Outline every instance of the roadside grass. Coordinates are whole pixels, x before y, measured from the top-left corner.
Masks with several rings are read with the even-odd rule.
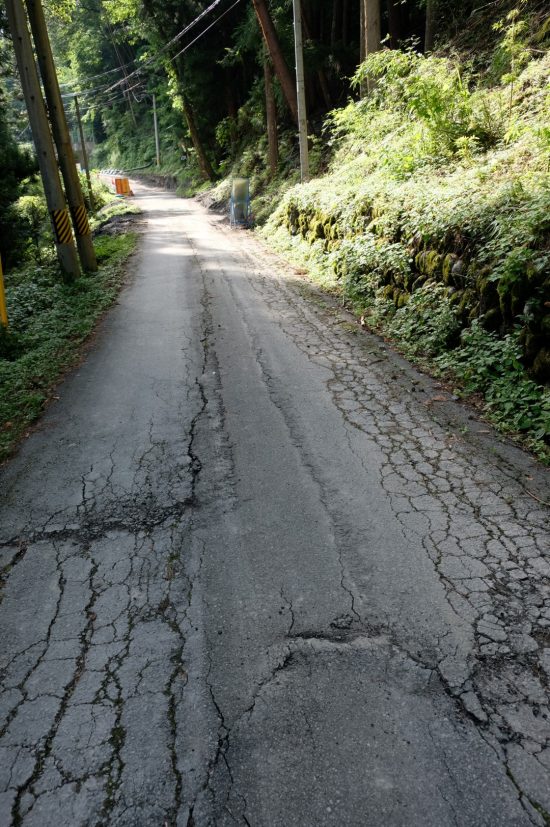
[[[404,356],[450,384],[457,394],[474,402],[488,420],[550,464],[550,134],[547,127],[550,110],[550,53],[528,55],[513,77],[502,74],[491,88],[484,87],[453,58],[424,57],[412,52],[384,51],[373,54],[357,73],[357,83],[369,72],[378,79],[375,94],[333,112],[326,125],[326,138],[334,150],[327,171],[309,183],[282,190],[277,206],[260,231],[267,243],[306,271],[322,287],[340,295],[344,304],[355,312],[365,326],[389,339]]]
[[[94,234],[99,233],[103,227],[119,217],[136,215],[141,212],[138,206],[125,200],[114,199],[109,201],[97,212],[90,218],[90,226]]]
[[[125,279],[126,263],[137,244],[137,233],[130,232],[116,235],[98,235],[93,239],[100,269],[94,274],[84,274],[71,284],[64,284],[60,278],[58,267],[51,253],[39,264],[28,264],[22,269],[11,271],[6,275],[6,295],[9,323],[8,331],[0,327],[0,463],[8,458],[29,426],[39,417],[51,396],[53,387],[65,371],[77,363],[82,351],[82,344],[88,338],[101,315],[114,301]]]

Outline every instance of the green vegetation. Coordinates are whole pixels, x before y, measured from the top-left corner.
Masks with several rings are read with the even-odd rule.
[[[13,232],[14,224],[17,225],[17,215],[13,205],[24,191],[23,181],[36,172],[37,165],[28,148],[18,143],[15,138],[16,120],[9,103],[9,96],[3,77],[9,71],[11,62],[6,42],[0,37],[0,155],[1,163],[0,186],[0,257],[4,265],[10,260],[17,242]]]
[[[477,76],[456,57],[425,56],[410,50],[384,50],[370,56],[354,76],[356,86],[368,76],[377,82],[372,94],[330,114],[324,131],[333,153],[327,174],[289,190],[267,222],[264,236],[301,265],[305,265],[316,280],[337,291],[370,327],[391,338],[404,353],[458,386],[462,393],[483,395],[486,415],[501,429],[518,435],[541,456],[550,457],[550,311],[550,146],[547,129],[550,113],[550,56],[518,43],[522,32],[515,12],[497,26],[500,35],[491,64],[495,78],[490,86],[487,75]]]
[[[9,455],[26,429],[40,414],[51,395],[52,387],[64,371],[76,363],[79,357],[81,344],[89,336],[102,312],[109,307],[123,283],[125,271],[124,264],[134,248],[137,240],[136,233],[114,236],[96,236],[95,245],[100,267],[97,274],[85,274],[70,285],[62,283],[52,257],[40,265],[30,264],[22,269],[10,272],[6,279],[6,292],[10,325],[7,332],[0,332],[0,462]]]
[[[211,204],[226,208],[232,175],[250,177],[255,219],[271,242],[307,269],[325,288],[338,292],[371,328],[390,338],[405,354],[446,379],[461,393],[474,395],[498,427],[519,436],[541,456],[549,454],[550,302],[550,20],[545,0],[389,0],[380,3],[382,47],[361,64],[360,21],[377,4],[361,0],[302,0],[312,182],[299,185],[299,159],[292,103],[272,46],[258,25],[262,6],[276,29],[283,64],[293,65],[292,0],[258,0],[215,6],[190,0],[99,0],[83,5],[71,0],[52,0],[47,10],[56,62],[66,94],[78,88],[94,165],[138,169],[170,181],[183,196],[201,192]],[[20,105],[7,106],[0,95],[0,146],[13,161],[0,223],[9,215],[10,241],[5,253],[8,271],[22,259],[48,268],[48,224],[28,156],[13,136],[22,134]],[[151,95],[156,97],[162,166],[156,169]],[[0,64],[9,69],[10,59],[0,12]],[[104,210],[92,219],[92,227],[117,221]],[[277,146],[267,138],[268,111]],[[17,80],[3,80],[16,98]]]
[[[28,146],[17,142],[15,135],[25,133],[27,126],[19,109],[17,85],[6,40],[0,37],[0,156],[2,164],[0,179],[0,252],[4,274],[9,325],[7,329],[0,325],[0,462],[10,454],[27,428],[41,413],[62,373],[77,361],[82,343],[90,334],[102,312],[111,304],[123,281],[124,263],[136,244],[136,234],[98,234],[94,241],[100,267],[98,273],[84,274],[71,284],[65,283],[60,273],[54,250],[52,232],[42,185],[37,176],[37,165]],[[128,205],[115,201],[107,188],[96,179],[93,184],[94,214],[89,215],[93,231],[101,233],[117,214],[128,211]],[[81,175],[82,190],[88,199],[86,179]],[[0,10],[0,35],[4,24]],[[10,92],[15,96],[15,102],[9,102]]]

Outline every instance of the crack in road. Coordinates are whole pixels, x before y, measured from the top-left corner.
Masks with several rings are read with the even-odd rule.
[[[427,417],[417,398],[403,396],[403,386],[408,378],[392,387],[387,381],[388,368],[398,374],[387,352],[363,365],[355,357],[356,342],[349,343],[326,324],[324,314],[299,299],[281,275],[273,280],[264,276],[253,260],[247,281],[273,311],[273,319],[308,359],[328,371],[327,388],[346,425],[369,438],[381,453],[380,480],[407,540],[415,533],[433,563],[453,611],[473,625],[477,659],[468,666],[468,676],[456,685],[438,664],[437,670],[444,685],[478,727],[488,727],[502,743],[522,738],[522,727],[507,727],[483,685],[490,674],[506,697],[505,680],[510,687],[510,674],[499,680],[498,670],[506,671],[508,662],[516,664],[513,697],[508,702],[511,708],[538,709],[521,691],[525,671],[544,699],[540,706],[544,720],[549,718],[548,694],[550,669],[540,665],[550,657],[550,565],[547,542],[547,511],[526,498],[510,469],[500,462],[488,473],[456,439]],[[248,331],[269,392],[293,430],[292,440],[323,492],[325,483],[313,458],[306,453],[304,434],[296,424],[296,413],[282,384],[270,374],[256,331]],[[350,453],[355,456],[363,469],[372,472],[354,446],[347,428],[345,434]],[[425,521],[425,531],[418,531],[419,516]],[[350,546],[342,543],[344,555]],[[389,395],[389,404],[380,402]],[[373,337],[366,339],[372,348]],[[357,619],[362,619],[352,606]]]
[[[127,420],[144,431],[130,451],[128,468],[120,473],[129,449],[118,431],[103,441],[100,455],[83,459],[75,482],[81,500],[74,506],[59,507],[1,540],[0,611],[21,618],[2,660],[0,742],[6,769],[0,785],[11,825],[46,824],[44,814],[68,801],[64,824],[159,824],[201,827],[215,819],[258,825],[256,792],[243,785],[241,743],[272,714],[272,706],[303,672],[308,686],[320,680],[317,662],[375,657],[383,663],[384,682],[392,683],[392,657],[420,676],[435,697],[444,696],[450,714],[471,726],[500,762],[530,824],[550,823],[540,787],[530,786],[531,778],[550,769],[550,590],[545,508],[526,497],[512,467],[495,460],[492,467],[434,418],[415,382],[372,337],[362,343],[327,321],[327,309],[305,302],[280,274],[268,278],[244,243],[235,255],[240,279],[215,250],[204,253],[191,221],[184,244],[193,282],[193,333],[185,331],[186,360],[176,401],[158,376],[150,379],[155,403],[179,419],[170,436],[162,433],[157,407],[142,418],[135,403]],[[291,584],[275,571],[271,582],[276,630],[261,648],[237,699],[232,696],[212,652],[224,652],[207,620],[223,615],[223,607],[203,592],[222,553],[212,543],[224,543],[222,530],[238,521],[237,468],[227,418],[222,338],[225,322],[217,302],[218,285],[227,292],[249,346],[256,393],[263,393],[285,432],[285,450],[293,452],[301,478],[307,479],[323,522],[327,566],[338,605],[322,622],[309,621],[300,594],[301,583]],[[351,479],[377,485],[384,495],[400,543],[420,549],[428,565],[420,576],[436,579],[449,613],[443,624],[461,623],[469,631],[468,646],[448,629],[435,630],[421,639],[372,609],[357,572],[367,518],[350,519],[342,494],[308,432],[306,412],[299,410],[283,369],[278,367],[263,325],[243,299],[244,281],[296,358],[310,366],[340,420],[331,437],[341,443]],[[456,767],[428,725],[433,751],[440,755],[449,784],[436,784],[450,819],[461,824]],[[316,761],[322,762],[323,742],[313,711],[297,701],[296,716]],[[200,740],[184,714],[200,713],[205,716]],[[233,544],[245,543],[246,525]],[[200,744],[201,756],[185,755]]]

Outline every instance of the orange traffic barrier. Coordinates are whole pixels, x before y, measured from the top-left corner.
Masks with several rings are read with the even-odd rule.
[[[129,196],[134,195],[130,188],[129,180],[126,178],[120,178],[118,177],[114,179],[116,194],[119,196]]]

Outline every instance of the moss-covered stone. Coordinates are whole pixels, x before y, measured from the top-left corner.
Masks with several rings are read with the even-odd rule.
[[[546,339],[548,341],[550,341],[550,314],[546,313],[539,322],[541,333]]]
[[[320,218],[316,217],[310,221],[309,226],[308,239],[311,243],[316,240],[325,238],[325,233],[323,221]]]
[[[542,337],[525,327],[521,332],[519,340],[523,353],[528,364],[532,363],[536,357],[543,344]]]
[[[501,318],[499,298],[498,292],[496,286],[484,273],[478,276],[476,283],[476,289],[479,297],[481,314],[484,314],[491,310],[497,310]]]
[[[422,274],[432,278],[441,272],[442,257],[436,250],[425,250],[418,253],[414,259],[417,270]]]
[[[450,253],[444,257],[442,264],[442,272],[443,282],[447,285],[453,285],[452,274],[452,269],[454,265],[458,258],[456,254]]]
[[[468,314],[468,318],[469,322],[472,322],[480,317],[480,306],[479,302],[475,302],[471,308]]]
[[[462,301],[464,291],[459,289],[455,289],[455,291],[449,296],[449,300],[450,304],[454,307],[459,307]]]
[[[421,274],[421,275],[416,278],[413,282],[411,287],[411,291],[413,292],[418,289],[425,283],[427,279],[426,275]]]
[[[462,320],[469,318],[472,311],[475,307],[478,307],[477,297],[475,291],[471,289],[465,289],[462,293],[460,301],[457,307],[457,313]]]
[[[462,258],[456,258],[452,265],[449,279],[452,284],[457,287],[461,287],[466,286],[467,276],[468,270],[464,261]]]
[[[390,272],[391,277],[394,284],[402,288],[406,287],[406,281],[405,274],[399,271],[395,272]]]

